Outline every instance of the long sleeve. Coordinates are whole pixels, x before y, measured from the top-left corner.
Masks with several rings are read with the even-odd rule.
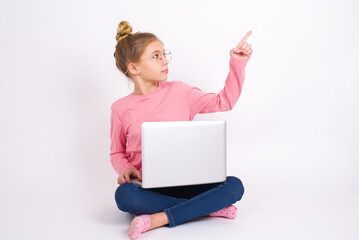
[[[191,113],[191,117],[194,117],[198,113],[208,113],[225,111],[232,110],[238,99],[241,93],[244,81],[245,73],[245,67],[249,59],[239,59],[231,56],[230,61],[230,68],[225,84],[224,88],[218,93],[207,93],[196,87],[190,86],[187,97]]]
[[[128,158],[126,151],[126,139],[123,126],[117,112],[113,110],[111,112],[111,131],[110,133],[111,137],[110,156],[110,160],[113,167],[118,174],[119,174],[124,170],[128,168],[133,167],[133,165],[129,163]]]

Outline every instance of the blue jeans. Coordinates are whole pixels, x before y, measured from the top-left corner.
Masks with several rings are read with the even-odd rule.
[[[207,184],[159,188],[143,189],[132,183],[124,183],[119,186],[115,193],[115,199],[118,208],[123,211],[134,215],[151,214],[161,212],[165,212],[169,220],[169,227],[173,227],[192,219],[210,214],[233,204],[241,199],[244,192],[244,188],[241,180],[233,176],[227,176],[226,182]]]

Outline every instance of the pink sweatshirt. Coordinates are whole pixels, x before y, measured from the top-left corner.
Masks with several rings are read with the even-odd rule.
[[[159,86],[155,91],[142,95],[133,95],[132,93],[115,101],[111,106],[111,128],[110,133],[111,137],[110,156],[111,163],[116,172],[119,174],[127,168],[134,167],[142,173],[141,125],[143,122],[164,121],[192,121],[197,113],[207,113],[227,111],[232,110],[241,93],[245,75],[245,67],[249,59],[237,59],[231,55],[229,64],[230,69],[223,89],[218,93],[208,93],[204,92],[198,88],[181,81],[169,81],[159,82]]]

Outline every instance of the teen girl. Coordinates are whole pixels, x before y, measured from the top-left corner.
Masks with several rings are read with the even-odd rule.
[[[114,55],[117,68],[134,83],[134,92],[114,102],[111,106],[111,136],[110,157],[111,163],[118,174],[118,184],[120,184],[115,193],[115,201],[120,210],[136,215],[127,231],[129,237],[134,240],[143,232],[169,224],[169,227],[174,227],[189,220],[203,216],[219,216],[235,219],[238,210],[233,204],[241,199],[244,192],[244,188],[241,180],[233,176],[228,176],[225,182],[221,183],[150,189],[142,189],[131,182],[132,177],[141,180],[141,126],[142,122],[161,121],[192,121],[197,113],[208,113],[232,110],[240,95],[244,81],[245,67],[253,51],[250,45],[246,41],[252,32],[248,32],[235,48],[230,51],[230,70],[223,89],[218,93],[207,93],[182,81],[166,81],[168,77],[168,66],[170,58],[170,52],[164,49],[163,43],[153,33],[141,32],[132,33],[132,28],[127,21],[122,21],[118,26],[116,38],[117,43]],[[184,172],[183,177],[187,177]]]

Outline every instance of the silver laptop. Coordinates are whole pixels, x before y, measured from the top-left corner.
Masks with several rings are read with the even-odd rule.
[[[226,179],[226,120],[210,120],[208,121],[180,121],[142,122],[142,181],[135,179],[132,182],[143,188],[151,188],[170,187],[192,185],[224,182]]]

